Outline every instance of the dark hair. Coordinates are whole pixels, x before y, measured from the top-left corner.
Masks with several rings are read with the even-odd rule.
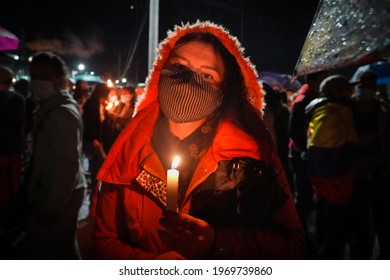
[[[333,102],[337,102],[341,103],[348,99],[350,99],[345,96],[345,90],[349,90],[352,94],[352,87],[351,85],[345,77],[341,75],[331,75],[323,80],[320,85],[320,90],[321,96],[327,97],[328,100]]]
[[[267,82],[262,82],[262,85],[263,89],[265,92],[264,100],[268,107],[269,106],[274,107],[278,106],[281,102],[282,98],[282,94],[278,91],[274,90]]]
[[[108,95],[110,91],[110,89],[107,85],[107,84],[103,82],[100,82],[96,84],[93,89],[90,96],[91,99],[95,99],[98,100],[107,98]]]
[[[53,66],[55,75],[60,78],[67,78],[68,74],[68,68],[66,64],[63,59],[54,53],[49,51],[43,51],[45,52],[41,52],[34,55],[31,62],[31,67],[35,64],[41,63],[45,63],[49,64]]]
[[[358,76],[358,81],[361,83],[367,82],[371,82],[376,83],[378,78],[376,73],[370,70],[368,70],[362,73]]]
[[[86,81],[79,79],[78,79],[75,84],[74,94],[83,95],[86,93],[88,94],[88,85]]]

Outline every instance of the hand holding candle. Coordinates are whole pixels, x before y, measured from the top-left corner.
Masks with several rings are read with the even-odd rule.
[[[178,196],[178,185],[179,171],[177,170],[176,169],[178,165],[180,160],[180,156],[175,156],[173,160],[172,167],[167,172],[167,191],[166,210],[168,211],[172,211],[177,212],[178,204],[177,206]]]

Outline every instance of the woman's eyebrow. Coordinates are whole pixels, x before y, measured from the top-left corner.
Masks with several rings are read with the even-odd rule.
[[[187,62],[189,62],[189,60],[184,57],[180,55],[175,52],[174,51],[171,55],[171,58],[179,58],[186,61]]]
[[[189,60],[182,56],[177,54],[178,53],[173,52],[172,55],[173,58],[178,58],[183,60],[187,62],[187,63],[191,62]],[[201,66],[200,68],[207,69],[217,72],[219,75],[219,73],[216,67],[212,66],[204,65],[205,66]]]

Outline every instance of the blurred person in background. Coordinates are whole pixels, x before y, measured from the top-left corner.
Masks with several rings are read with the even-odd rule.
[[[308,163],[308,172],[315,194],[315,233],[317,249],[317,255],[319,259],[344,259],[345,247],[351,240],[351,206],[355,177],[353,143],[356,139],[356,133],[354,129],[350,104],[353,88],[344,76],[338,75],[331,75],[323,80],[320,85],[320,96],[309,103],[306,109],[309,120],[307,157]]]
[[[73,92],[73,96],[75,100],[76,100],[80,107],[82,109],[85,102],[89,95],[88,86],[87,82],[83,80],[79,79],[80,80],[77,80],[74,86],[75,88]]]
[[[23,137],[25,106],[24,96],[14,90],[13,85],[14,74],[12,70],[5,66],[1,66],[0,69],[0,152],[0,225],[4,225],[9,223],[9,219],[11,203],[15,197],[19,190],[21,182],[22,158]]]
[[[20,188],[14,203],[12,204],[11,215],[12,223],[19,227],[24,226],[28,219],[30,210],[27,198],[27,189],[32,170],[32,164],[34,148],[33,128],[34,120],[33,113],[37,105],[36,101],[32,97],[30,89],[30,81],[26,79],[20,79],[15,82],[14,86],[15,90],[23,95],[25,99],[25,107],[23,135],[22,156],[22,171]]]
[[[122,90],[122,86],[118,86],[120,87],[110,88],[110,90],[106,102],[102,124],[102,143],[104,151],[107,154],[119,133],[119,129],[117,126],[118,111],[118,107],[121,104],[120,99],[120,94]]]
[[[262,86],[265,91],[265,95],[264,99],[266,104],[264,110],[264,121],[272,136],[274,140],[277,147],[278,154],[286,174],[289,184],[293,192],[293,179],[289,164],[288,151],[289,140],[288,131],[290,112],[287,106],[282,99],[283,93],[274,90],[270,85],[263,81]]]
[[[105,116],[102,129],[103,131],[103,145],[105,153],[107,154],[111,148],[116,139],[133,115],[135,106],[135,97],[134,90],[129,85],[124,87],[118,87],[115,89],[111,89],[108,98],[108,104],[106,107]]]
[[[135,88],[135,104],[139,103],[143,98],[144,97],[145,89],[145,83],[137,83],[136,87]]]
[[[117,128],[119,132],[124,128],[132,117],[134,112],[135,106],[135,94],[134,90],[131,86],[127,86],[122,88],[119,90],[119,102],[114,111],[116,114],[116,122]]]
[[[319,96],[319,88],[320,84],[328,75],[328,71],[322,71],[306,75],[305,80],[306,81],[299,90],[297,96],[293,102],[291,107],[291,111],[289,123],[289,157],[291,169],[293,176],[295,199],[297,210],[306,232],[308,233],[308,220],[313,212],[313,191],[307,170],[307,141],[308,117],[305,112],[305,108],[311,101]]]
[[[26,79],[20,79],[16,81],[14,85],[15,91],[20,93],[24,96],[25,100],[25,116],[24,133],[25,137],[29,137],[27,136],[32,133],[31,132],[33,127],[33,112],[37,104],[36,103],[33,99],[31,95],[30,88],[30,82]]]
[[[65,62],[57,55],[49,51],[36,53],[33,58],[30,65],[30,74],[31,80],[30,84],[32,96],[38,105],[34,113],[34,148],[32,172],[27,191],[32,210],[27,227],[22,256],[23,259],[58,260],[80,258],[76,236],[78,213],[85,195],[86,187],[86,181],[82,168],[82,141],[83,129],[81,115],[79,106],[69,93],[68,84],[68,71]]]
[[[366,259],[371,257],[375,233],[378,239],[379,249],[378,259],[390,259],[390,221],[388,217],[390,209],[390,107],[388,102],[384,98],[380,98],[377,85],[377,76],[374,72],[368,71],[361,74],[355,87],[355,93],[353,97],[353,108],[354,123],[358,138],[355,148],[357,171],[354,202],[356,227],[355,232],[358,233],[355,249],[351,252],[356,259]]]
[[[106,85],[108,84],[102,82],[95,85],[90,95],[83,106],[83,110],[82,117],[84,129],[83,138],[83,146],[84,152],[89,161],[89,171],[91,178],[91,185],[93,189],[96,185],[96,175],[106,156],[105,149],[103,143],[103,123],[105,119],[107,102],[107,99],[111,89]]]
[[[290,111],[292,106],[292,105],[297,95],[297,94],[293,89],[287,88],[286,90],[285,88],[286,101],[287,102],[285,102],[289,109]]]

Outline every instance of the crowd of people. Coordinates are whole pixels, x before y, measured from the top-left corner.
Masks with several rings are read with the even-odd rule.
[[[82,259],[76,235],[80,208],[87,195],[91,196],[91,210],[95,223],[92,240],[96,259],[390,259],[390,224],[387,218],[390,207],[390,108],[388,100],[378,93],[375,73],[369,71],[362,74],[357,82],[351,84],[345,76],[323,71],[306,75],[304,83],[298,92],[288,92],[279,86],[260,82],[255,68],[243,54],[240,43],[222,27],[209,22],[178,26],[159,45],[159,54],[145,83],[134,86],[111,87],[102,82],[90,87],[81,79],[70,85],[66,64],[60,56],[48,51],[35,54],[30,65],[30,79],[13,82],[14,72],[7,67],[0,67],[0,128],[2,132],[0,150],[0,227],[15,230],[1,232],[1,258],[34,259]],[[168,168],[178,171],[177,194],[173,200],[168,199],[172,192],[167,173]],[[179,166],[173,166],[173,156],[180,156]],[[167,203],[176,204],[167,211]]]
[[[282,162],[288,158],[288,167],[284,164],[287,174],[291,174],[290,181],[296,207],[307,237],[307,257],[318,259],[341,259],[345,258],[356,259],[390,259],[389,239],[384,236],[390,236],[390,224],[385,216],[390,210],[390,194],[388,186],[390,182],[390,106],[386,92],[381,92],[378,87],[376,74],[369,70],[360,74],[358,81],[350,82],[345,76],[324,71],[309,74],[305,76],[305,82],[297,93],[289,94],[288,100],[280,86],[262,84],[272,99],[267,104],[265,113],[269,115],[264,118],[273,134]]]
[[[69,78],[67,65],[61,57],[51,52],[36,53],[30,65],[30,80],[22,79],[14,82],[14,73],[8,66],[0,67],[1,128],[0,179],[0,194],[1,258],[44,259],[81,259],[76,236],[77,224],[80,214],[80,207],[89,196],[93,187],[96,183],[96,174],[115,139],[132,116],[135,104],[135,88],[130,86],[109,88],[104,82],[93,85],[92,91],[84,80],[78,80],[73,84]],[[107,99],[110,94],[115,100]]]

